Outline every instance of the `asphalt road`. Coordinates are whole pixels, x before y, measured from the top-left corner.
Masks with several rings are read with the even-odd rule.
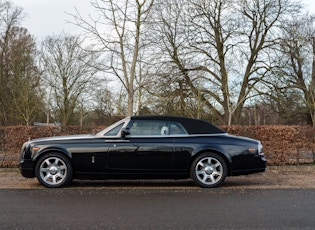
[[[121,188],[82,188],[46,189],[0,189],[0,229],[7,229],[315,229],[315,189],[225,189],[224,188],[208,189],[194,188],[178,189],[170,187],[166,188],[141,188],[125,186]]]

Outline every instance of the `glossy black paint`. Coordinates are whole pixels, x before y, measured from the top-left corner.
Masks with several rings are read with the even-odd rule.
[[[32,140],[24,143],[21,153],[20,169],[21,173],[24,177],[35,177],[35,165],[39,158],[47,153],[58,152],[67,156],[70,160],[73,168],[74,178],[81,179],[133,178],[171,178],[178,179],[191,177],[189,172],[193,159],[201,153],[210,152],[220,155],[225,161],[228,167],[228,176],[248,174],[259,172],[263,172],[266,167],[266,161],[262,152],[259,141],[247,138],[233,136],[227,134],[222,130],[204,121],[186,118],[165,116],[157,116],[155,117],[130,117],[120,121],[123,125],[121,130],[125,130],[127,135],[122,135],[121,131],[112,135],[111,128],[118,127],[119,122],[110,127],[104,131],[94,135],[86,135],[59,137],[52,137]],[[158,120],[170,122],[176,122],[184,127],[188,134],[173,135],[165,135],[136,136],[128,135],[128,131],[132,122],[138,120]]]

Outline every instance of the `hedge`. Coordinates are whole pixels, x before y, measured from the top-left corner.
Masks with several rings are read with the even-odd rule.
[[[264,147],[264,151],[269,165],[280,165],[295,164],[314,163],[315,157],[315,146],[314,142],[315,138],[315,131],[312,127],[308,126],[226,126],[222,128],[231,134],[243,136],[252,138],[260,140]]]
[[[31,139],[39,138],[43,137],[60,136],[78,134],[89,134],[96,133],[105,127],[88,127],[74,126],[69,127],[47,126],[8,126],[6,127],[0,127],[0,167],[17,167],[19,164],[20,151],[23,143]]]
[[[221,128],[231,134],[248,137],[260,140],[262,142],[268,163],[268,165],[280,165],[295,164],[314,163],[315,159],[315,130],[309,126],[222,126]],[[57,127],[16,126],[12,127],[0,127],[0,167],[14,167],[18,166],[21,146],[27,140],[36,138],[54,136],[77,134],[95,133],[103,129],[105,127]]]

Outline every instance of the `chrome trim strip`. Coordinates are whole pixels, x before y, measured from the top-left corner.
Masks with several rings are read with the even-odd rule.
[[[206,137],[221,136],[225,136],[229,134],[227,133],[222,133],[218,134],[190,134],[174,135],[130,135],[125,138],[171,138],[178,137],[176,138],[185,137]]]
[[[130,142],[130,140],[126,139],[108,139],[110,140],[105,140],[105,143],[117,143],[120,142],[118,143]]]

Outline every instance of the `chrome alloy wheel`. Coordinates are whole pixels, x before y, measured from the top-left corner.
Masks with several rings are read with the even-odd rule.
[[[207,186],[210,186],[215,184],[219,182],[224,174],[224,170],[223,166],[220,161],[216,158],[212,157],[208,156],[210,157],[205,157],[200,159],[196,164],[195,169],[195,174],[198,180],[203,184]]]
[[[40,164],[39,170],[39,174],[42,181],[51,186],[57,186],[63,183],[67,178],[68,171],[67,166],[67,165],[63,160],[58,157],[50,157],[46,159]]]

